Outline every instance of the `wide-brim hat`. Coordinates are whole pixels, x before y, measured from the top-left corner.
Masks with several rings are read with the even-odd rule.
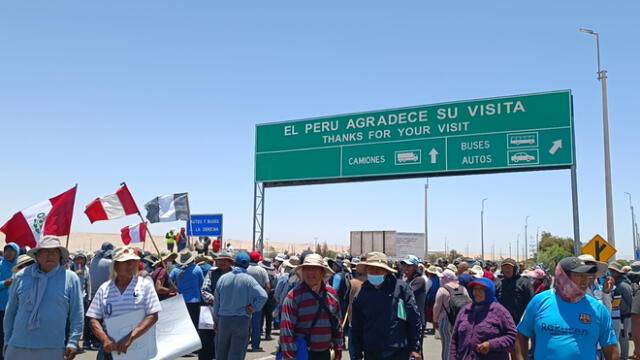
[[[397,273],[397,270],[393,269],[387,263],[388,260],[387,255],[381,252],[371,252],[367,254],[367,260],[358,264],[359,267],[365,267],[365,271],[367,267],[375,267],[380,268],[392,273]]]
[[[446,268],[447,269],[453,271],[455,273],[456,273],[458,269],[457,268],[454,264],[448,264]]]
[[[269,259],[263,259],[263,261],[260,261],[258,265],[262,268],[268,271],[275,271],[275,267],[273,265],[271,260]]]
[[[299,257],[295,256],[291,256],[290,258],[285,260],[281,266],[287,268],[293,269],[297,267],[300,263],[300,261]]]
[[[35,259],[37,252],[42,249],[51,249],[56,248],[60,250],[61,256],[63,259],[67,259],[69,256],[69,252],[66,248],[62,246],[59,237],[55,236],[44,236],[40,241],[36,247],[28,251],[27,255]]]
[[[16,268],[27,264],[34,263],[35,261],[35,259],[28,255],[24,254],[19,256],[17,261],[13,268],[15,269]]]
[[[178,254],[174,252],[163,252],[165,251],[161,252],[161,259],[159,259],[152,264],[153,267],[157,266],[163,262],[172,261],[174,261],[176,258]]]
[[[630,264],[631,269],[632,270],[628,272],[628,274],[633,275],[640,275],[640,261],[635,261]]]
[[[477,279],[485,277],[484,276],[484,272],[481,266],[479,265],[474,265],[469,271],[472,275],[473,277]]]
[[[300,273],[304,268],[313,267],[320,268],[324,270],[325,278],[324,280],[328,280],[334,272],[326,263],[320,255],[313,253],[305,256],[304,262],[295,268],[295,272],[301,279],[302,277]]]
[[[232,254],[226,251],[222,251],[216,255],[215,260],[228,260],[233,262],[235,260]]]
[[[429,266],[426,270],[426,272],[431,274],[436,275],[438,274],[438,270],[437,267],[432,265],[433,266]]]
[[[584,261],[587,265],[591,263],[597,266],[597,276],[600,277],[604,275],[607,271],[608,266],[605,262],[601,262],[596,260],[595,259],[592,255],[588,254],[584,254],[577,257],[581,260]]]
[[[140,260],[140,258],[131,247],[127,246],[123,246],[123,247],[118,248],[114,251],[113,258],[113,262],[121,262],[133,260]]]
[[[197,255],[196,253],[191,251],[187,248],[185,248],[179,252],[176,261],[176,263],[182,266],[192,264],[195,260]]]
[[[211,264],[213,264],[214,259],[213,258],[213,257],[205,255],[201,255],[203,256],[197,256],[195,260],[195,261],[197,264],[198,265],[202,265],[206,263]]]

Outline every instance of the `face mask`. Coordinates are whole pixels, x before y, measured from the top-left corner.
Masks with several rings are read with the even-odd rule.
[[[382,284],[384,281],[385,276],[383,275],[368,275],[367,278],[370,283],[374,286],[378,286]]]

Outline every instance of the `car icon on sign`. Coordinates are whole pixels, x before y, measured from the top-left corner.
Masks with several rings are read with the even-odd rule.
[[[511,156],[511,161],[515,163],[522,162],[530,162],[535,160],[535,157],[524,152],[518,152]]]

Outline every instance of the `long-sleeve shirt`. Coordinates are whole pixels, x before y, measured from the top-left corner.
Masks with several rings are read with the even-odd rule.
[[[192,264],[183,269],[181,268],[176,268],[171,271],[170,276],[171,280],[176,284],[178,292],[182,294],[186,303],[201,303],[201,288],[204,282],[204,276],[202,271],[199,266]]]
[[[472,308],[472,304],[466,305],[460,312],[456,320],[452,333],[449,348],[449,360],[477,360],[481,359],[492,360],[509,360],[509,350],[513,348],[517,332],[515,326],[515,324],[507,309],[497,302],[493,302],[489,306],[482,310],[476,311]],[[476,346],[487,341],[490,343],[490,351],[487,355],[482,355],[476,350]]]
[[[4,247],[12,247],[16,253],[15,258],[10,263],[6,258],[0,261],[0,311],[4,311],[6,307],[8,299],[9,287],[4,286],[4,282],[8,279],[12,278],[14,274],[12,270],[15,265],[17,261],[20,250],[17,244],[11,242]]]
[[[220,278],[224,274],[220,268],[214,268],[207,272],[201,290],[201,295],[204,302],[208,303],[212,303],[214,299],[215,290],[217,283]]]
[[[27,329],[34,304],[34,295],[38,280],[28,270],[39,271],[36,263],[18,273],[10,289],[8,302],[4,319],[4,339],[5,345],[24,348],[39,349],[47,348],[54,349],[69,347],[77,349],[80,337],[83,332],[84,312],[80,281],[75,273],[69,270],[59,269],[57,273],[48,278],[45,292],[39,307],[40,327],[32,330]]]
[[[404,350],[419,352],[421,344],[422,324],[413,293],[407,284],[391,275],[387,275],[384,282],[380,288],[376,288],[368,281],[362,284],[362,288],[356,296],[352,304],[352,326],[353,350],[355,354],[354,360],[363,359],[363,352],[380,352]]]
[[[325,301],[326,307],[331,313],[324,311],[306,283],[302,282],[286,296],[282,305],[279,340],[284,360],[295,359],[297,350],[294,338],[309,335],[309,348],[313,351],[323,351],[329,349],[333,343],[338,358],[343,347],[344,341],[343,336],[343,330],[341,326],[342,316],[338,296],[334,289],[323,282],[317,296]],[[311,326],[317,315],[317,320],[312,329]]]
[[[438,323],[446,317],[446,313],[449,309],[450,294],[448,290],[443,287],[445,286],[453,290],[459,288],[457,287],[462,287],[464,293],[468,296],[467,290],[464,286],[457,284],[453,283],[449,283],[439,288],[437,292],[433,309],[433,318],[436,323]]]
[[[216,286],[214,294],[213,318],[217,321],[220,316],[241,316],[251,318],[246,310],[246,306],[251,306],[254,311],[259,311],[256,309],[262,309],[267,300],[267,294],[263,287],[251,276],[246,273],[246,269],[234,267],[233,270],[220,277]]]

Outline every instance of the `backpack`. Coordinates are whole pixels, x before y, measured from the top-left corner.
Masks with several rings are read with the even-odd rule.
[[[352,286],[350,280],[351,282],[352,277],[351,273],[344,271],[340,272],[340,274],[342,277],[340,288],[337,294],[340,302],[342,313],[346,312],[346,308],[348,305]]]
[[[449,293],[450,297],[448,305],[448,311],[446,306],[444,307],[449,323],[453,326],[455,323],[458,314],[462,308],[472,302],[469,298],[464,292],[462,286],[458,286],[455,290],[445,286],[444,287]]]

